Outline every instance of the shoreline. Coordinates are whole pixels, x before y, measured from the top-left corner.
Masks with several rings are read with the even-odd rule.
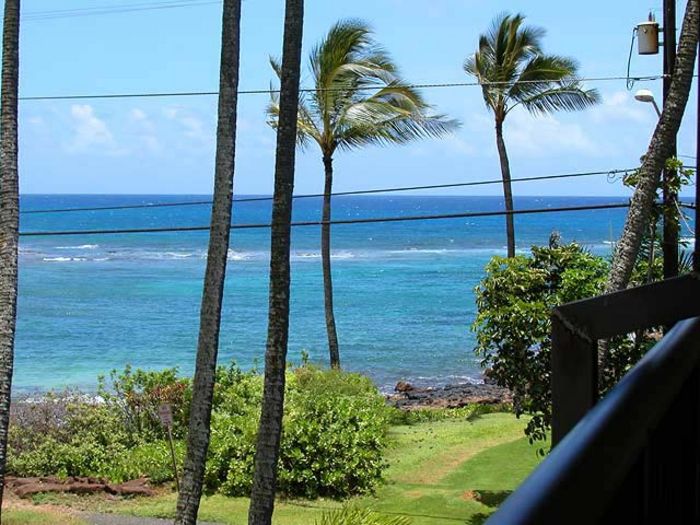
[[[385,394],[385,398],[390,405],[400,409],[409,410],[432,408],[459,408],[471,404],[479,404],[488,405],[512,403],[512,395],[509,390],[487,381],[480,384],[468,383],[448,384],[436,387],[418,387],[410,383],[401,381],[396,384],[393,394]]]

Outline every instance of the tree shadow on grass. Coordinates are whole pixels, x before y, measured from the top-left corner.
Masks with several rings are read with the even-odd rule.
[[[488,507],[497,508],[508,498],[513,491],[511,490],[494,491],[484,490],[474,490],[473,492],[476,500]]]
[[[490,508],[491,512],[483,512],[472,515],[465,523],[467,525],[481,525],[485,523],[492,514],[512,492],[511,490],[494,491],[486,490],[472,490],[467,493],[469,498],[480,503],[485,506]]]
[[[478,513],[474,515],[465,522],[466,525],[483,525],[491,515],[492,514],[482,513]]]

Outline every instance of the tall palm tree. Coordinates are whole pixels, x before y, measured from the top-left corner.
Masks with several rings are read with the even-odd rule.
[[[4,13],[0,107],[0,507],[4,486],[13,367],[16,314],[18,267],[19,191],[18,176],[18,89],[20,0],[6,0]]]
[[[209,444],[211,412],[219,339],[222,304],[229,243],[232,209],[238,85],[239,73],[241,0],[223,0],[222,33],[214,190],[208,253],[200,315],[200,326],[187,443],[187,449],[177,505],[176,524],[195,525],[202,491],[205,463]]]
[[[280,70],[281,83],[276,153],[275,180],[272,223],[268,330],[265,366],[263,401],[257,441],[254,469],[253,485],[249,510],[249,525],[271,525],[276,489],[277,471],[283,416],[286,362],[288,343],[290,294],[290,263],[292,200],[294,181],[295,155],[303,25],[303,0],[286,0],[283,53],[283,60]]]
[[[482,86],[483,97],[486,105],[494,114],[497,146],[500,161],[506,212],[512,212],[513,206],[510,166],[503,135],[503,124],[509,112],[517,106],[522,106],[532,114],[547,114],[558,111],[571,111],[580,110],[600,102],[597,90],[584,90],[576,79],[578,66],[571,58],[544,54],[540,45],[545,32],[542,28],[525,26],[523,15],[501,14],[495,18],[489,31],[480,36],[478,47],[474,55],[466,60],[464,66],[466,73],[475,77]],[[513,214],[506,214],[506,224],[508,257],[515,256],[515,235]]]
[[[663,109],[639,172],[639,180],[632,198],[621,238],[616,246],[606,289],[607,293],[626,289],[639,252],[644,233],[648,227],[661,172],[667,160],[672,154],[672,146],[678,131],[689,96],[692,81],[698,41],[698,23],[700,7],[698,0],[688,0],[678,47],[672,82]]]
[[[397,67],[385,50],[375,42],[366,23],[356,20],[344,20],[334,24],[324,39],[310,52],[309,65],[314,83],[314,91],[301,97],[299,103],[297,143],[303,146],[313,140],[321,150],[325,178],[322,217],[321,244],[325,315],[331,367],[340,368],[338,340],[333,305],[330,247],[331,198],[333,178],[333,156],[337,150],[349,150],[373,144],[384,145],[405,143],[420,138],[441,136],[457,127],[457,122],[429,112],[431,108],[420,94],[401,79]],[[278,97],[273,94],[268,108],[269,124],[276,128],[280,111]],[[272,59],[272,66],[279,77],[280,65]]]

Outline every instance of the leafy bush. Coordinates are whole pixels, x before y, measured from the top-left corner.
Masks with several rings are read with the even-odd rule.
[[[296,370],[290,379],[286,414],[280,453],[279,485],[282,492],[309,497],[325,496],[337,498],[370,491],[379,479],[385,466],[381,455],[386,443],[387,411],[385,401],[371,381],[363,376],[334,370],[324,371],[309,367],[304,367]]]
[[[60,399],[52,394],[48,399],[49,407],[55,403],[61,406],[62,417],[43,427],[44,433],[39,435],[26,420],[19,422],[13,417],[8,446],[8,471],[19,476],[47,475],[70,476],[102,476],[115,460],[121,457],[127,452],[129,439],[117,417],[104,406],[92,402]],[[51,410],[44,408],[44,413]]]
[[[79,394],[59,395],[53,393],[18,404],[13,410],[7,471],[20,476],[52,475],[105,477],[116,482],[147,475],[154,483],[170,480],[173,475],[169,448],[157,416],[157,409],[161,402],[171,403],[174,409],[177,434],[182,437],[176,441],[176,455],[180,464],[185,453],[184,432],[191,394],[189,381],[178,377],[175,368],[152,373],[128,368],[121,372],[113,371],[110,376],[111,388],[101,378],[100,387],[101,403]],[[284,424],[279,465],[279,485],[281,492],[294,496],[317,497],[342,497],[370,491],[381,478],[388,412],[382,397],[369,379],[356,374],[322,370],[305,366],[288,371]],[[253,372],[244,372],[233,365],[217,369],[211,427],[211,440],[205,474],[205,485],[208,490],[231,495],[248,495],[251,488],[257,429],[262,395],[262,376]]]
[[[476,289],[477,317],[472,327],[477,335],[477,352],[482,358],[482,366],[490,369],[489,373],[498,383],[512,390],[516,416],[527,413],[533,416],[524,430],[530,441],[545,440],[551,421],[550,312],[558,305],[601,294],[606,281],[609,265],[605,259],[591,254],[575,243],[560,245],[558,235],[553,235],[547,247],[531,247],[531,256],[518,256],[511,258],[494,257],[486,267],[486,276]],[[600,375],[600,393],[604,394],[612,386],[631,368],[654,342],[652,333],[642,331],[632,336],[626,335],[610,339],[606,345]],[[646,274],[646,267],[638,267],[635,274],[642,280]]]
[[[600,292],[607,276],[608,265],[604,259],[589,254],[577,244],[560,245],[555,236],[548,247],[532,247],[531,257],[517,256],[513,258],[494,257],[486,267],[486,276],[476,289],[477,316],[473,326],[477,336],[477,352],[482,358],[482,366],[490,368],[490,375],[501,385],[512,390],[516,416],[526,413],[533,415],[525,430],[531,440],[544,439],[551,420],[550,357],[550,312],[554,307],[567,302],[592,296]]]
[[[158,418],[158,412],[161,405],[170,404],[173,416],[173,433],[176,437],[185,436],[189,414],[189,405],[191,398],[191,386],[189,380],[179,378],[177,368],[170,368],[159,371],[146,371],[139,369],[133,370],[128,364],[123,371],[111,370],[108,383],[103,375],[98,378],[98,394],[113,411],[119,414],[127,431],[134,437],[152,439],[165,437],[164,430]]]
[[[382,454],[386,441],[387,413],[384,400],[370,380],[359,375],[335,371],[324,371],[310,367],[302,367],[288,373],[283,434],[281,442],[278,477],[279,489],[284,494],[313,498],[318,496],[341,497],[370,491],[381,477],[384,466]],[[258,417],[258,409],[262,386],[259,375],[250,375],[222,394],[222,399],[231,409],[214,411],[212,422],[212,436],[205,483],[209,489],[236,496],[250,494]]]

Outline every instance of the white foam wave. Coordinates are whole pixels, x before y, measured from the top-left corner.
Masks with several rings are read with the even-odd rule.
[[[56,249],[65,250],[90,250],[98,248],[100,246],[97,244],[85,244],[81,245],[58,246],[57,245]]]
[[[46,262],[82,262],[87,260],[86,258],[80,257],[44,257],[42,260]]]
[[[195,253],[187,252],[165,252],[161,254],[163,258],[170,258],[177,259],[194,257],[196,255]]]
[[[322,258],[320,252],[296,252],[291,255],[291,260],[299,260],[318,259]],[[342,251],[338,252],[331,252],[331,259],[352,259],[357,257],[357,253],[352,252],[348,251]]]
[[[242,261],[247,260],[253,257],[255,255],[251,252],[239,252],[229,249],[227,253],[227,259],[231,261]]]

